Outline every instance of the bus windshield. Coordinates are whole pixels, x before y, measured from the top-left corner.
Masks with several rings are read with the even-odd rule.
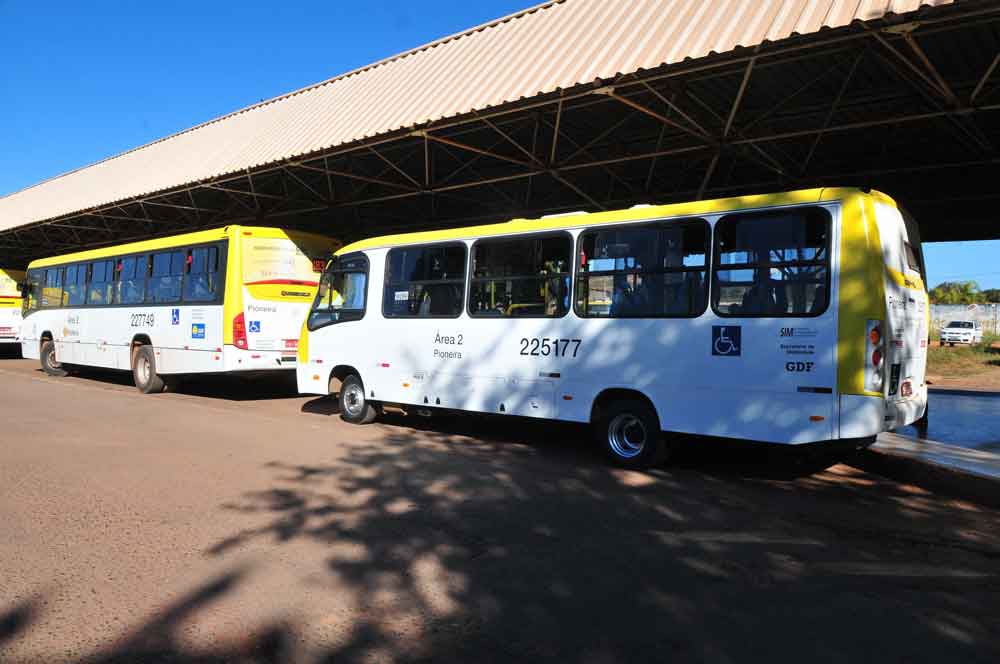
[[[336,259],[322,276],[314,303],[308,319],[308,328],[313,329],[337,322],[360,319],[364,314],[366,302],[368,261],[362,258]]]
[[[304,242],[285,238],[245,237],[243,241],[243,281],[245,285],[281,284],[288,285],[316,286],[322,267],[321,261],[330,248],[308,245]]]

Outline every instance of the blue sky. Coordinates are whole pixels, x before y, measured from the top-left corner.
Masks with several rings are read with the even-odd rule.
[[[370,1],[257,1],[216,3],[181,0],[166,2],[35,2],[31,0],[0,0],[0,196],[159,138],[261,100],[294,90],[535,3],[531,0],[420,0],[416,2]],[[1000,287],[1000,241],[986,243],[929,245],[925,249],[932,285],[947,279],[976,279],[982,287]]]
[[[962,242],[930,243],[924,245],[925,260],[928,270],[928,281],[931,287],[945,281],[976,281],[982,289],[991,288],[1000,288],[1000,240],[979,242]]]

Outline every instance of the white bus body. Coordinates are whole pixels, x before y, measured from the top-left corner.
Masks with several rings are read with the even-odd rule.
[[[297,376],[301,393],[325,394],[340,389],[342,409],[351,421],[367,421],[379,403],[611,424],[609,412],[619,414],[618,402],[647,404],[655,413],[654,423],[663,431],[789,444],[850,439],[865,443],[878,432],[913,422],[924,414],[928,305],[920,271],[919,239],[891,200],[881,194],[829,189],[528,221],[368,240],[343,248],[328,270],[354,270],[352,280],[327,274],[302,335]],[[570,268],[547,270],[549,284],[564,278],[571,302],[556,302],[545,284],[527,291],[548,293],[548,303],[496,305],[498,289],[510,294],[518,277],[487,276],[490,246],[502,251],[501,241],[546,237],[571,251]],[[657,270],[640,265],[641,246],[629,246],[629,229],[654,228],[665,238]],[[435,262],[436,273],[412,267],[437,281],[389,284],[404,249],[422,250],[416,261]],[[630,295],[650,310],[637,294],[650,282],[659,301],[656,317],[629,316],[623,304]],[[663,450],[643,451],[619,440],[612,460],[640,467],[663,455]],[[435,311],[433,288],[461,290],[462,307]],[[464,258],[449,267],[445,247],[459,247]],[[694,241],[671,230],[671,224],[687,224]],[[618,422],[618,437],[628,439],[628,418]],[[651,230],[633,242],[659,241]],[[324,293],[330,281],[347,292]],[[784,227],[799,239],[778,238]],[[754,279],[767,281],[755,293]],[[519,251],[541,246],[521,243]],[[417,296],[423,303],[405,308]]]
[[[29,294],[22,340],[23,356],[39,360],[49,373],[62,374],[66,366],[85,366],[136,371],[137,386],[144,391],[162,390],[162,381],[188,374],[282,370],[294,368],[300,323],[313,299],[323,259],[336,247],[335,242],[319,236],[271,228],[233,226],[33,262],[28,269]],[[142,366],[137,369],[137,353],[144,347]]]

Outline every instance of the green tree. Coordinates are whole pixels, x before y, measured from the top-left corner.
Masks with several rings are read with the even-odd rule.
[[[1000,288],[995,288],[991,289],[986,289],[980,292],[980,300],[985,303],[1000,303]]]
[[[963,281],[961,282],[943,282],[932,289],[929,293],[931,304],[970,304],[979,301],[981,297],[978,285],[975,281]]]

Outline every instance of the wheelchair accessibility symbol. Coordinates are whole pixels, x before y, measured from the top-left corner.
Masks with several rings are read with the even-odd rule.
[[[260,321],[250,321],[249,326],[249,333],[260,333],[261,327]]]
[[[741,326],[712,326],[712,356],[741,356]]]

